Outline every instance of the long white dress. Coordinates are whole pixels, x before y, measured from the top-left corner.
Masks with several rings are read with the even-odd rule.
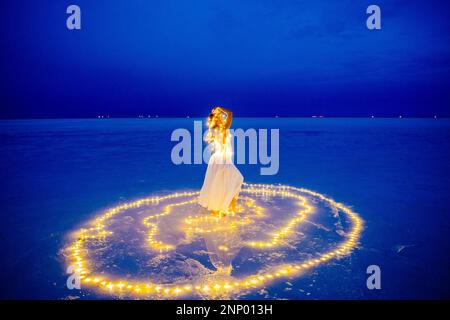
[[[228,209],[233,198],[239,194],[243,181],[243,177],[232,161],[233,152],[231,144],[231,139],[229,133],[227,133],[226,142],[221,144],[220,135],[215,135],[213,143],[213,152],[208,163],[208,165],[204,181],[199,197],[198,203],[202,206],[210,210],[217,211],[222,210],[224,211]]]

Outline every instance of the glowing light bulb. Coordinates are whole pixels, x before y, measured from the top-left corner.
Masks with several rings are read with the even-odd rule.
[[[119,290],[128,289],[131,293],[140,294],[152,292],[163,293],[167,296],[184,294],[194,290],[204,293],[208,293],[213,289],[218,292],[223,289],[228,290],[240,290],[240,286],[253,287],[261,286],[275,278],[284,277],[320,264],[352,251],[357,244],[363,227],[362,219],[348,207],[316,192],[305,189],[282,185],[275,186],[269,185],[243,184],[242,194],[272,196],[276,196],[298,200],[299,209],[296,214],[287,221],[266,240],[251,240],[246,243],[249,247],[260,250],[276,250],[277,247],[288,244],[294,231],[308,216],[314,212],[314,208],[308,201],[306,196],[313,197],[344,213],[350,221],[350,229],[347,233],[346,240],[338,244],[335,248],[310,259],[298,262],[288,266],[274,266],[264,272],[229,283],[210,283],[206,285],[197,285],[193,283],[187,283],[180,287],[174,287],[170,284],[157,284],[134,281],[133,285],[122,282],[115,282],[102,274],[98,274],[89,270],[91,265],[90,257],[87,255],[86,244],[95,239],[104,239],[113,233],[106,229],[107,221],[113,217],[131,208],[138,208],[142,206],[158,204],[169,199],[184,198],[181,201],[164,206],[160,212],[142,219],[142,224],[148,228],[147,241],[151,249],[168,251],[176,249],[173,245],[156,239],[159,237],[158,218],[171,214],[173,208],[191,204],[197,202],[198,192],[186,192],[170,194],[165,196],[144,198],[133,202],[122,204],[107,210],[101,215],[95,218],[88,224],[92,227],[80,229],[76,234],[77,239],[68,248],[68,261],[75,261],[80,277],[87,286],[97,286],[108,289],[111,293],[116,286]],[[194,232],[191,226],[195,226],[195,231],[208,233],[221,232],[222,225],[221,220],[224,216],[237,214],[236,212],[224,211],[218,216],[190,216],[184,221],[187,226],[183,229],[187,232]],[[264,217],[264,208],[258,205],[253,198],[242,196],[243,206],[240,210],[250,210],[252,217]],[[238,225],[252,224],[254,220],[244,217],[235,223],[230,223],[226,228],[234,228]],[[202,228],[200,223],[213,221],[217,224],[217,228]],[[224,245],[219,250],[226,251],[230,249]]]

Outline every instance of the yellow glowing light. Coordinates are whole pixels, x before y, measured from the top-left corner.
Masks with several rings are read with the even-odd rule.
[[[231,284],[226,281],[212,281],[207,284],[193,283],[176,284],[163,284],[133,281],[115,281],[109,276],[100,273],[96,274],[89,269],[91,262],[85,246],[88,241],[94,239],[106,240],[113,232],[106,230],[105,224],[109,219],[129,209],[154,204],[158,204],[164,201],[181,198],[186,200],[165,206],[161,212],[144,218],[142,222],[149,230],[147,240],[151,249],[158,250],[174,250],[175,246],[155,239],[158,233],[157,217],[169,215],[173,207],[181,206],[197,202],[198,192],[189,192],[175,193],[164,196],[154,196],[127,203],[108,209],[90,223],[90,227],[81,229],[74,234],[76,239],[67,249],[70,263],[77,266],[76,271],[80,273],[83,284],[94,287],[106,288],[109,292],[114,293],[114,288],[118,288],[119,292],[138,295],[147,294],[163,294],[167,296],[176,296],[195,291],[203,294],[211,292],[238,290],[243,286],[247,288],[254,288],[259,287],[276,278],[290,276],[351,252],[356,246],[362,230],[363,221],[352,209],[319,193],[302,188],[280,185],[244,184],[241,194],[260,195],[269,197],[278,196],[297,200],[300,207],[297,213],[280,228],[274,232],[269,239],[247,241],[246,245],[255,249],[272,249],[285,244],[296,229],[314,211],[306,196],[296,194],[299,193],[313,197],[326,203],[331,207],[344,213],[351,223],[351,227],[346,235],[346,239],[334,248],[313,258],[288,265],[273,266],[256,274],[236,279]],[[216,219],[220,226],[221,215],[232,214],[237,214],[247,206],[255,217],[263,216],[264,209],[256,204],[255,200],[249,197],[244,197],[244,206],[236,212],[222,212],[217,216],[191,216],[184,220],[186,233],[193,232],[220,232],[219,228],[208,230],[201,227],[202,223]],[[247,224],[253,221],[248,217],[243,217],[238,223]],[[225,245],[220,250],[229,250]]]

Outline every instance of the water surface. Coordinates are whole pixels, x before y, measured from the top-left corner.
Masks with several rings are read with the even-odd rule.
[[[238,166],[247,181],[258,183],[281,183],[316,190],[353,207],[366,222],[359,248],[349,257],[317,267],[299,278],[278,282],[263,290],[249,294],[243,298],[335,299],[385,298],[390,299],[429,298],[449,298],[450,242],[447,237],[450,230],[450,211],[447,198],[450,193],[450,121],[446,119],[276,119],[242,118],[233,122],[234,127],[251,128],[280,128],[280,170],[276,176],[259,176],[260,166]],[[61,251],[67,241],[66,234],[74,230],[100,210],[114,204],[152,194],[162,194],[178,190],[194,190],[201,187],[206,165],[174,165],[169,158],[174,143],[170,141],[171,130],[181,127],[193,130],[193,119],[96,119],[92,120],[17,120],[0,122],[0,148],[1,214],[0,252],[2,263],[0,282],[2,298],[62,299],[67,297],[96,298],[95,294],[67,290]],[[382,291],[368,291],[365,284],[367,265],[378,264],[382,271]]]

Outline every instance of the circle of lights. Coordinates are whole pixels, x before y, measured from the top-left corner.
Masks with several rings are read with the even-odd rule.
[[[154,239],[158,233],[157,223],[153,219],[170,214],[173,207],[181,206],[197,202],[198,192],[178,192],[163,196],[155,196],[121,204],[106,210],[99,216],[88,222],[89,227],[80,229],[76,233],[76,240],[67,248],[69,264],[75,265],[75,271],[84,285],[100,288],[104,291],[113,294],[149,295],[178,296],[195,293],[206,294],[219,294],[224,291],[229,293],[244,289],[252,289],[260,287],[266,283],[281,278],[294,275],[335,258],[341,257],[350,253],[357,245],[362,229],[363,220],[351,208],[319,193],[307,189],[284,185],[256,184],[244,184],[240,194],[249,194],[271,196],[282,196],[299,200],[300,208],[296,215],[277,231],[273,233],[272,238],[265,241],[248,241],[246,245],[253,248],[267,249],[283,245],[281,240],[289,237],[295,227],[304,221],[313,210],[306,197],[296,194],[295,192],[302,193],[318,199],[326,203],[330,206],[346,214],[350,221],[352,228],[345,234],[346,239],[333,249],[320,254],[317,257],[293,263],[275,266],[266,271],[225,282],[218,281],[205,285],[197,283],[173,284],[159,284],[146,281],[118,280],[102,274],[97,274],[89,270],[90,260],[86,257],[84,245],[88,239],[104,239],[113,233],[105,228],[106,221],[128,209],[141,207],[145,205],[158,204],[163,201],[181,198],[194,197],[188,200],[166,205],[161,212],[146,217],[142,222],[148,229],[148,244],[150,249],[157,250],[173,250],[174,246]],[[256,205],[254,200],[249,197],[243,197],[247,208],[251,209],[256,216],[262,216],[264,209]],[[217,215],[209,217],[189,217],[185,220],[186,224],[191,225],[200,219],[217,219]],[[200,233],[215,231],[198,228],[192,231]],[[218,212],[218,216],[231,212]],[[242,223],[250,223],[244,219]]]

